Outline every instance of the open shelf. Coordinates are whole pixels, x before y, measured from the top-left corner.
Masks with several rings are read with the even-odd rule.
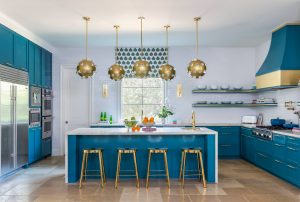
[[[218,90],[220,89],[214,90],[205,90],[196,89],[192,90],[192,93],[256,93],[259,91],[255,89],[247,89],[235,90],[231,89],[233,90],[228,89],[230,90]]]
[[[194,104],[191,106],[196,107],[273,107],[277,106],[277,103],[263,104],[264,103],[254,104],[250,103],[236,104],[232,103],[234,104]]]

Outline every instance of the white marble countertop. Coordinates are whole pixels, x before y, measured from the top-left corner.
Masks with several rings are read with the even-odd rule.
[[[241,123],[199,123],[195,125],[198,127],[205,126],[241,126],[245,125]],[[180,123],[174,124],[170,123],[168,124],[156,124],[156,126],[173,127],[178,127],[191,126],[191,123]],[[108,126],[112,127],[117,126],[124,126],[124,124],[122,123],[111,123],[113,124],[105,123],[94,123],[90,124],[91,127],[96,126]],[[253,125],[254,124],[250,124],[248,125]],[[247,125],[249,124],[246,124]],[[255,127],[255,124],[254,125]]]
[[[157,128],[157,130],[153,132],[142,132],[144,131],[136,132],[127,132],[127,128],[78,128],[74,130],[66,132],[66,135],[218,135],[218,132],[204,127],[199,128],[199,130],[187,130],[182,128],[176,127],[165,127],[163,128]]]

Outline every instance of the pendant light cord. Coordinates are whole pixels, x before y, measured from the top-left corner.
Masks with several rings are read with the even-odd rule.
[[[88,47],[88,21],[91,19],[88,17],[83,17],[83,18],[86,22],[86,59],[87,61]]]
[[[164,26],[166,30],[166,47],[168,50],[168,30],[170,27],[170,25],[166,25]],[[167,65],[169,60],[169,54],[167,50]]]
[[[146,18],[142,17],[137,18],[141,20],[141,27],[140,25],[141,30],[140,35],[141,33],[141,42],[140,40],[141,44],[141,54],[140,58],[142,61],[143,53],[144,55],[143,50],[143,20]]]
[[[118,31],[120,26],[118,25],[114,25],[114,27],[116,30],[116,52],[115,59],[115,63],[117,63],[118,51]]]
[[[198,23],[201,18],[200,17],[196,17],[194,18],[196,25],[196,58],[200,57],[199,56],[199,46],[198,31]]]

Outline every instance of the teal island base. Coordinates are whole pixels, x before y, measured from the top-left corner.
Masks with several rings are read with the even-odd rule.
[[[189,135],[184,134],[182,135],[148,135],[143,134],[133,135],[128,135],[124,134],[118,135],[74,135],[70,134],[66,136],[66,183],[74,183],[78,181],[80,177],[81,166],[83,154],[83,149],[94,148],[104,148],[104,162],[106,177],[114,179],[115,178],[117,162],[117,148],[137,148],[137,161],[139,177],[145,179],[147,171],[148,148],[156,148],[160,147],[164,148],[168,148],[167,156],[170,176],[170,178],[178,178],[179,176],[181,155],[181,149],[184,148],[201,147],[203,151],[203,156],[206,179],[208,183],[217,183],[217,153],[216,149],[217,135],[213,134]],[[153,155],[151,162],[151,170],[164,170],[164,163],[162,155]],[[126,154],[122,156],[121,170],[133,170],[134,166],[132,155]],[[98,156],[91,154],[88,160],[88,170],[99,170],[99,165]],[[186,170],[197,170],[196,157],[191,154],[187,158]]]

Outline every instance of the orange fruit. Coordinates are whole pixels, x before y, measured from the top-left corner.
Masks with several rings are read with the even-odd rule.
[[[143,124],[147,124],[149,122],[148,117],[144,117],[143,122]]]
[[[149,122],[153,124],[154,122],[154,117],[150,117],[150,118]]]

